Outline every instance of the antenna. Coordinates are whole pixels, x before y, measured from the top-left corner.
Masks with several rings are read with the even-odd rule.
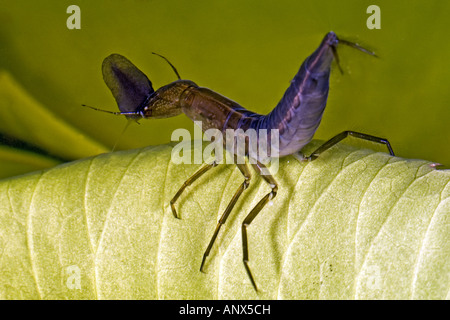
[[[82,104],[83,107],[86,107],[94,110],[103,112],[115,115],[133,115],[140,114],[137,112],[115,112],[94,107],[88,105]],[[139,124],[138,119],[128,118],[127,124],[126,124],[118,138],[117,138],[115,143],[112,149],[111,148],[111,152],[114,152],[118,144],[131,123],[134,121]]]
[[[181,80],[181,78],[177,70],[168,59],[161,55],[157,53],[153,52],[151,53],[155,55],[156,55],[164,59],[172,68],[178,78],[178,80]]]
[[[84,107],[86,107],[94,110],[103,112],[115,115],[126,115],[124,116],[131,115],[140,115],[140,113],[135,111],[136,112],[115,112],[98,108],[83,104],[81,105]]]

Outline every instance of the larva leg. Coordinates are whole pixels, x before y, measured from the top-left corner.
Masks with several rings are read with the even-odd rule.
[[[381,138],[366,134],[352,131],[345,131],[335,136],[323,144],[313,152],[311,154],[309,157],[303,157],[303,161],[311,161],[316,159],[319,155],[339,142],[348,136],[352,136],[361,139],[379,143],[381,144],[385,144],[387,147],[390,155],[394,156],[393,150],[388,140],[383,138]]]
[[[251,175],[246,164],[240,164],[236,161],[236,165],[241,172],[244,177],[244,181],[237,190],[226,208],[217,224],[216,228],[208,246],[204,253],[200,268],[203,273],[203,268],[206,258],[209,254],[221,227],[226,221],[229,215],[243,191],[248,188],[250,183]]]
[[[249,261],[248,246],[247,229],[258,214],[268,202],[276,196],[277,191],[278,187],[277,183],[273,177],[268,173],[268,169],[264,165],[258,162],[252,165],[255,169],[261,176],[270,186],[272,190],[258,202],[258,203],[245,218],[242,224],[242,238],[243,256],[243,260],[244,266],[254,288],[257,292],[257,287],[248,264]]]
[[[179,218],[177,214],[177,212],[174,205],[176,201],[185,189],[201,176],[209,170],[217,165],[216,161],[211,162],[213,163],[206,164],[203,166],[197,171],[189,178],[186,180],[175,195],[170,202],[170,207],[171,205],[172,212],[175,218]]]

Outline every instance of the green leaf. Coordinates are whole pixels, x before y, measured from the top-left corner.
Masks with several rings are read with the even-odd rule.
[[[60,163],[60,161],[41,155],[35,153],[5,146],[0,145],[0,179],[29,172],[52,167]]]
[[[341,145],[329,150],[312,163],[301,163],[291,156],[281,159],[279,172],[274,176],[279,185],[279,192],[270,205],[264,208],[249,227],[250,266],[259,288],[258,292],[254,291],[243,267],[240,227],[244,217],[271,188],[253,171],[250,187],[243,194],[218,237],[205,266],[205,274],[199,271],[201,259],[220,215],[243,179],[239,171],[232,165],[222,165],[212,169],[187,189],[176,203],[181,219],[174,219],[168,203],[183,182],[198,169],[199,165],[176,165],[171,162],[171,146],[165,145],[101,155],[58,166],[52,169],[2,181],[0,187],[0,297],[4,299],[85,299],[259,299],[409,299],[448,299],[450,279],[450,172],[434,170],[427,161],[396,158],[383,153]]]
[[[6,133],[11,136],[22,140],[37,146],[51,154],[67,159],[74,159],[89,156],[108,151],[108,149],[61,119],[33,98],[8,72],[0,70],[0,131]]]

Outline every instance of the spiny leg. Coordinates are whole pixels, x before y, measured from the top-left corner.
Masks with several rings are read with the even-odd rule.
[[[174,204],[184,190],[202,175],[210,169],[216,166],[218,166],[217,165],[216,161],[211,162],[213,163],[206,164],[203,166],[197,171],[189,178],[186,180],[175,195],[170,202],[170,207],[171,205],[172,212],[175,218],[179,219]]]
[[[366,134],[353,131],[345,131],[335,136],[323,144],[313,152],[311,154],[309,157],[304,157],[303,160],[307,161],[311,161],[316,159],[320,154],[333,146],[348,136],[352,136],[361,139],[370,141],[375,142],[386,145],[389,151],[390,155],[394,156],[393,150],[388,140],[383,138],[381,138]]]
[[[270,175],[268,169],[264,165],[258,162],[252,165],[255,169],[261,176],[270,186],[272,188],[271,192],[264,196],[245,218],[242,224],[242,238],[243,256],[243,260],[244,266],[254,288],[257,292],[257,287],[248,264],[249,260],[248,247],[247,228],[258,214],[268,202],[276,196],[277,191],[278,187],[277,183],[274,178]]]
[[[200,268],[200,271],[203,272],[203,268],[206,258],[209,254],[217,236],[221,227],[226,221],[229,215],[243,191],[249,187],[251,175],[246,164],[239,164],[236,160],[235,162],[238,168],[241,172],[245,179],[244,181],[236,191],[233,197],[226,208],[217,224],[216,228],[208,246],[204,253]]]

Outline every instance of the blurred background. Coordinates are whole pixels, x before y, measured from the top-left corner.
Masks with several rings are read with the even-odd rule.
[[[332,29],[341,37],[361,44],[375,51],[380,58],[375,58],[344,46],[339,51],[343,75],[333,65],[327,109],[315,138],[325,140],[344,130],[353,130],[388,138],[399,157],[425,159],[450,165],[450,137],[448,128],[450,116],[450,44],[448,40],[450,1],[374,1],[352,0],[330,1],[201,0],[195,1],[168,0],[100,1],[50,1],[0,0],[0,179],[53,166],[59,163],[110,151],[118,140],[118,150],[168,143],[173,130],[183,127],[193,132],[193,123],[185,115],[161,120],[143,120],[140,125],[131,125],[121,137],[126,119],[81,107],[85,104],[117,112],[115,101],[102,79],[101,66],[103,59],[111,53],[119,53],[127,57],[149,77],[155,89],[177,79],[165,60],[151,54],[152,50],[167,57],[177,68],[183,79],[188,79],[228,97],[255,112],[266,114],[277,104],[304,59],[315,50],[326,33]],[[65,12],[72,3],[81,9],[81,29],[69,30],[65,23],[72,14]],[[380,7],[381,29],[368,30],[366,22],[371,15],[365,12],[372,3]],[[385,148],[364,144],[370,148]]]

